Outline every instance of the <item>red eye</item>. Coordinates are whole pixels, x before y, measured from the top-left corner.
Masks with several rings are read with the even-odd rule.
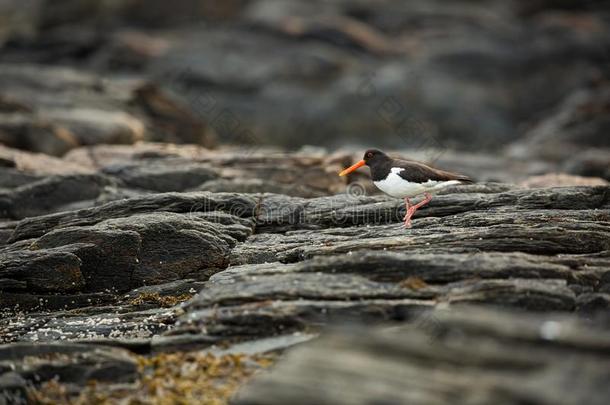
[[[367,155],[367,157],[370,157],[368,158],[372,157],[372,153],[369,152]]]

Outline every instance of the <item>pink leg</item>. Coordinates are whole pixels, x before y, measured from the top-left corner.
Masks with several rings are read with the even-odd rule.
[[[410,209],[411,206],[409,198],[404,198],[405,207],[406,213],[404,218],[403,219],[404,221],[407,217],[407,214]]]
[[[411,222],[410,219],[412,215],[412,209],[409,198],[404,198],[406,213],[403,219],[404,223],[404,226],[407,227],[407,228],[411,226]]]
[[[432,197],[432,195],[428,193],[425,193],[425,199],[418,203],[418,204],[411,206],[407,209],[407,214],[405,217],[405,221],[404,225],[408,228],[411,227],[411,218],[417,210],[418,209],[423,206],[427,204],[431,201]]]

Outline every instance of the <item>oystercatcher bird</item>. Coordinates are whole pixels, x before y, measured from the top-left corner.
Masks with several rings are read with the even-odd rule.
[[[363,159],[339,173],[340,177],[346,175],[365,165],[369,166],[373,183],[383,192],[393,197],[405,199],[406,216],[403,218],[405,227],[411,227],[411,218],[418,209],[431,201],[433,193],[449,186],[464,183],[474,182],[467,176],[436,169],[419,162],[391,158],[380,150],[370,149],[365,152]],[[421,194],[425,196],[424,200],[414,205],[411,204],[410,199]]]

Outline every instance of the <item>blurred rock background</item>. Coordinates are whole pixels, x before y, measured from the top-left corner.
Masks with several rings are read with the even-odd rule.
[[[610,84],[610,8],[607,1],[513,0],[509,1],[349,0],[186,0],[169,2],[158,0],[62,0],[3,0],[0,4],[0,142],[12,147],[61,156],[74,147],[102,143],[133,143],[139,140],[196,143],[209,147],[219,144],[250,144],[295,149],[303,145],[360,148],[371,146],[400,151],[416,157],[421,150],[441,151],[421,157],[426,161],[450,150],[477,152],[521,162],[541,161],[553,164],[528,171],[528,175],[554,171],[610,178]]]

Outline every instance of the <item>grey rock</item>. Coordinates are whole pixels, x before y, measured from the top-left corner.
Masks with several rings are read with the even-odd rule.
[[[600,277],[608,272],[607,259],[590,259],[577,255],[564,255],[560,258],[520,253],[422,253],[416,250],[409,253],[383,252],[364,250],[345,255],[319,256],[293,264],[273,263],[237,266],[212,276],[207,286],[186,307],[187,312],[181,319],[179,328],[202,327],[208,334],[226,336],[263,336],[288,330],[303,331],[339,318],[372,319],[377,314],[376,320],[403,319],[408,309],[433,307],[441,305],[459,306],[469,304],[524,308],[534,311],[545,310],[572,311],[576,304],[576,294],[570,286],[599,287]],[[600,271],[583,274],[586,269],[592,270],[597,267]]]
[[[0,187],[10,189],[22,186],[40,179],[40,177],[32,174],[26,173],[11,167],[7,168],[3,167],[0,170]]]
[[[48,315],[50,311],[67,310],[92,306],[101,306],[116,302],[116,294],[108,292],[91,293],[69,292],[50,293],[42,292],[13,291],[9,288],[0,292],[0,303],[6,312],[10,315],[22,313],[28,313],[40,311]],[[17,320],[18,324],[22,325],[18,315]],[[6,334],[3,338],[8,339],[10,335]],[[63,286],[65,290],[70,286]],[[18,336],[22,336],[21,332],[19,332]],[[14,283],[13,286],[7,286],[14,288]]]
[[[132,281],[136,285],[155,284],[180,278],[196,277],[205,280],[209,275],[222,269],[227,266],[230,247],[236,243],[234,239],[223,232],[221,227],[200,218],[173,213],[157,213],[131,216],[127,218],[110,219],[98,226],[114,229],[123,229],[136,231],[140,235],[142,243],[138,258],[137,264],[132,275]]]
[[[16,343],[9,345],[0,345],[0,364],[10,367],[13,371],[7,376],[3,373],[3,378],[8,379],[11,375],[14,380],[18,374],[27,383],[33,386],[55,379],[59,382],[66,384],[72,384],[83,387],[88,381],[95,380],[101,382],[130,383],[134,381],[137,375],[137,364],[125,350],[100,346],[63,343]]]
[[[103,193],[106,187],[118,185],[110,178],[99,175],[82,175],[55,176],[49,177],[20,186],[12,190],[3,192],[0,198],[0,215],[7,218],[20,219],[27,217],[33,217],[59,211],[65,211],[68,207],[80,204],[91,206],[96,199]]]
[[[69,283],[51,273],[57,283],[57,291],[77,290],[85,292],[110,291],[124,292],[136,287],[148,284],[157,284],[182,278],[196,277],[205,280],[211,274],[227,266],[230,248],[237,242],[217,224],[194,215],[187,215],[167,212],[154,214],[137,214],[125,218],[109,219],[92,226],[66,227],[49,232],[31,244],[30,251],[15,250],[7,253],[6,270],[2,273],[5,278],[15,277],[19,280],[25,278],[31,291],[47,292],[52,285],[41,271],[35,271],[40,261],[47,272],[62,271],[79,276],[78,282]],[[60,255],[55,264],[45,254],[64,249],[72,253]],[[71,257],[75,263],[70,267],[63,262]],[[36,276],[42,280],[36,282]]]
[[[305,197],[312,197],[336,194],[345,191],[346,185],[345,179],[334,175],[353,162],[351,156],[343,152],[330,153],[323,149],[307,148],[294,152],[288,152],[274,147],[240,145],[212,150],[195,145],[183,145],[148,143],[143,142],[132,146],[116,145],[99,145],[74,149],[64,157],[64,161],[78,164],[94,170],[104,170],[128,178],[132,175],[142,182],[149,176],[163,182],[163,187],[177,187],[169,183],[172,178],[177,179],[179,184],[188,184],[180,188],[195,187],[205,191],[252,193],[270,192]],[[194,175],[192,179],[187,179],[187,175],[181,172],[183,167],[188,167]],[[144,183],[147,188],[154,188],[150,181]]]
[[[610,145],[606,137],[600,134],[606,133],[610,127],[610,122],[607,117],[606,110],[610,104],[610,89],[607,85],[589,89],[583,89],[567,97],[556,109],[555,113],[543,119],[528,132],[524,136],[523,140],[518,141],[512,148],[513,155],[539,156],[552,160],[560,161],[565,159],[567,167],[578,174],[578,169],[578,163],[573,161],[575,152],[587,153],[587,147],[597,151],[598,156],[603,155],[603,148],[608,149]]]
[[[162,297],[165,296],[177,296],[185,294],[193,294],[203,288],[206,283],[193,279],[181,279],[175,281],[147,286],[137,288],[129,292],[123,296],[123,300],[128,300],[136,298],[142,294],[157,294]]]
[[[239,217],[251,217],[256,207],[256,201],[252,196],[226,193],[215,194],[202,192],[181,194],[175,193],[160,194],[151,196],[142,196],[127,200],[111,202],[98,207],[69,212],[53,214],[22,220],[17,226],[11,240],[15,241],[33,237],[41,236],[55,228],[71,226],[93,225],[107,219],[126,217],[132,215],[154,211],[163,212],[193,213],[198,212],[223,211]]]
[[[322,197],[325,193],[309,187],[301,185],[290,185],[257,179],[228,179],[226,180],[213,180],[205,182],[197,188],[203,191],[218,192],[260,193],[271,193],[302,197]]]
[[[0,404],[25,403],[25,399],[27,394],[28,382],[18,373],[9,371],[0,374]]]
[[[64,246],[76,246],[80,244],[86,244],[74,250],[81,262],[80,269],[85,284],[80,290],[90,292],[113,291],[125,291],[140,283],[134,280],[134,274],[142,248],[143,238],[138,232],[127,229],[106,229],[99,227],[68,227],[47,233],[32,244],[35,249],[58,248]]]
[[[577,310],[582,313],[589,314],[593,314],[607,311],[610,307],[610,294],[604,293],[593,293],[582,294],[578,296],[577,306]]]
[[[344,196],[304,199],[275,195],[263,195],[258,213],[256,233],[232,249],[230,268],[211,277],[206,287],[186,305],[186,314],[181,317],[178,328],[198,328],[213,336],[261,336],[293,330],[304,331],[342,317],[371,319],[371,312],[379,314],[377,320],[402,319],[408,310],[442,305],[457,306],[473,304],[523,308],[532,311],[574,311],[586,295],[609,286],[608,258],[610,231],[608,227],[607,188],[572,187],[477,194],[462,193],[437,196],[427,209],[422,209],[412,229],[406,231],[400,224],[400,203],[381,197],[355,198]],[[362,220],[364,226],[353,226]]]
[[[217,175],[214,170],[209,167],[191,164],[183,161],[172,161],[162,160],[157,162],[144,163],[139,165],[107,167],[103,169],[104,173],[120,179],[128,186],[132,188],[149,190],[159,192],[185,191],[196,187],[210,180],[215,179]]]
[[[26,291],[53,292],[70,292],[77,291],[84,286],[85,281],[80,270],[81,264],[81,259],[68,249],[47,249],[35,251],[19,251],[3,253],[0,259],[0,277],[6,280],[13,280],[13,286],[4,284],[3,291],[19,290]]]
[[[307,200],[270,195],[262,200],[257,217],[257,228],[261,231],[284,231],[298,229],[314,229],[337,226],[346,227],[364,224],[398,222],[404,215],[404,202],[386,197],[362,197],[338,196]],[[608,204],[607,187],[592,187],[552,188],[532,190],[519,190],[490,194],[465,193],[436,196],[425,209],[419,210],[415,217],[422,216],[442,217],[474,211],[484,211],[508,205],[513,209],[520,210],[545,209],[562,209],[571,210],[605,208]]]
[[[235,404],[252,405],[293,403],[300,404],[359,404],[372,403],[405,404],[451,404],[457,401],[478,404],[498,403],[517,404],[522,402],[572,404],[583,403],[604,404],[610,394],[605,382],[610,372],[607,364],[609,335],[608,327],[566,317],[471,309],[459,311],[432,311],[414,316],[409,323],[392,327],[376,328],[359,324],[345,327],[312,342],[299,346],[282,359],[271,372],[258,377],[237,395]]]
[[[86,73],[78,69],[20,62],[0,65],[0,86],[2,90],[0,97],[4,100],[10,100],[10,105],[19,106],[18,112],[11,108],[7,113],[0,109],[0,141],[8,146],[59,156],[76,147],[104,143],[132,144],[141,140],[177,142],[191,142],[211,146],[213,136],[206,121],[193,112],[189,106],[179,101],[173,96],[143,79],[126,79],[122,77],[104,77],[91,71]],[[72,37],[79,37],[87,34],[82,31]]]
[[[563,166],[564,170],[568,172],[583,176],[600,177],[610,181],[610,149],[606,148],[593,148],[576,154],[566,161]]]

